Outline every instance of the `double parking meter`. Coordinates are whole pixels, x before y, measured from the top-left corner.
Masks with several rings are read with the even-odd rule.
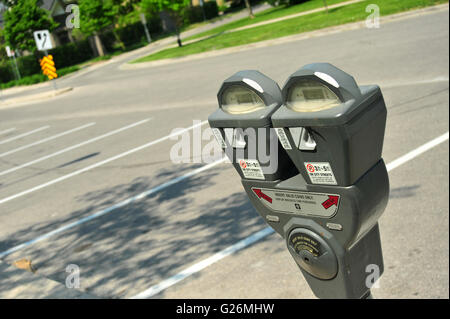
[[[389,182],[386,167],[381,157],[386,119],[386,109],[382,94],[378,86],[358,86],[352,76],[327,63],[318,63],[305,66],[290,76],[281,91],[276,83],[257,71],[241,71],[226,80],[218,92],[219,109],[208,118],[215,136],[241,177],[243,186],[252,204],[269,225],[286,240],[287,247],[314,293],[318,298],[363,298],[370,294],[372,282],[368,277],[374,269],[379,277],[383,272],[383,262],[378,221],[387,204],[389,192]]]

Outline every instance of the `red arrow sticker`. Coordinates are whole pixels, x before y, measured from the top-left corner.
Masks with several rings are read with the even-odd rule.
[[[328,199],[322,203],[322,206],[326,209],[327,209],[334,205],[337,207],[338,205],[339,200],[339,196],[328,195]]]
[[[267,195],[263,193],[261,189],[258,189],[254,188],[253,190],[256,195],[261,199],[262,198],[269,202],[270,203],[272,203],[272,198]]]

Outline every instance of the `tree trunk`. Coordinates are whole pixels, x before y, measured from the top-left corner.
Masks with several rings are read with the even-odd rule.
[[[125,51],[126,48],[123,42],[117,33],[115,28],[114,27],[113,32],[114,37],[122,50]]]
[[[97,51],[98,55],[100,56],[104,56],[105,55],[102,43],[100,37],[96,31],[94,34],[94,38]]]
[[[254,17],[254,16],[251,5],[249,1],[250,0],[245,0],[245,4],[249,12],[249,16],[252,20]]]
[[[181,41],[180,34],[177,30],[177,42],[179,47],[182,47],[182,42]]]
[[[324,5],[326,9],[327,14],[328,12],[328,7],[326,1],[327,0],[323,0]]]
[[[177,24],[176,29],[177,41],[179,47],[182,47],[182,43],[180,33],[180,26],[179,28]]]

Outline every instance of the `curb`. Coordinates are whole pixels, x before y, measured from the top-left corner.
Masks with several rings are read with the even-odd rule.
[[[296,41],[328,35],[345,31],[360,29],[366,27],[363,19],[362,21],[354,22],[313,31],[306,32],[268,40],[253,43],[249,44],[201,53],[175,58],[165,59],[153,61],[137,63],[125,63],[119,66],[119,70],[129,70],[161,66],[169,64],[186,62],[206,58],[213,57],[251,50],[253,49],[266,47],[279,44]],[[450,4],[447,3],[438,5],[415,10],[407,11],[385,16],[380,18],[380,22],[395,22],[406,18],[410,18],[424,14],[429,14],[438,12],[448,10]],[[168,48],[169,47],[165,47],[152,53],[153,54]]]
[[[46,100],[60,95],[73,90],[73,87],[66,87],[59,89],[35,94],[21,97],[3,100],[0,100],[0,108],[2,108],[6,107],[6,108],[18,106],[19,104],[21,105],[25,103],[32,102],[38,102]]]

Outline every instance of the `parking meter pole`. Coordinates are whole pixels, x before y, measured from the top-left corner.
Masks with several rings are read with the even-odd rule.
[[[372,294],[371,293],[370,289],[367,294],[362,297],[361,299],[374,299]]]

